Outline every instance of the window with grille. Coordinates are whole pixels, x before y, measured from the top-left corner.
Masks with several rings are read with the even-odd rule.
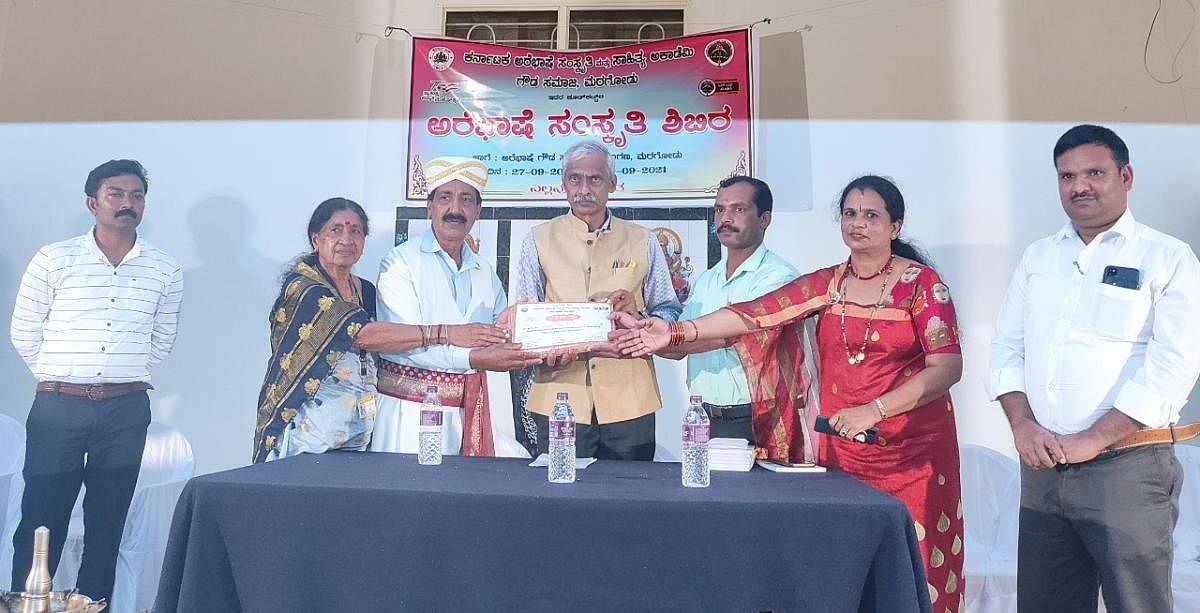
[[[580,10],[562,9],[565,14],[566,32],[566,49],[588,49],[633,44],[684,35],[683,10],[662,9],[648,10]],[[554,10],[504,11],[451,10],[446,12],[445,35],[460,38],[509,45],[545,49],[558,49],[560,13]]]

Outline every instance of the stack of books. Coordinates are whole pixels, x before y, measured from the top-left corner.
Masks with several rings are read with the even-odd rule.
[[[724,471],[749,471],[755,463],[755,449],[746,439],[736,438],[714,438],[709,440],[709,464],[711,470]]]

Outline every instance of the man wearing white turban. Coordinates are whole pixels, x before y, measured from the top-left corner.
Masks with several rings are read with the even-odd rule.
[[[431,230],[392,249],[382,261],[378,285],[378,315],[380,320],[421,326],[423,345],[410,351],[380,354],[379,383],[379,409],[371,442],[371,451],[417,453],[420,406],[428,385],[437,385],[443,412],[443,453],[483,456],[525,455],[512,433],[512,419],[492,419],[488,406],[486,370],[507,371],[539,363],[542,359],[505,340],[507,332],[493,325],[507,305],[506,294],[494,270],[465,243],[481,209],[488,168],[473,158],[445,157],[432,160],[426,165],[427,204]],[[474,336],[464,347],[447,344],[447,325],[476,323]]]

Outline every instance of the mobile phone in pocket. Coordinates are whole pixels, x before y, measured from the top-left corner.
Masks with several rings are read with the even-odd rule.
[[[1134,268],[1111,265],[1105,266],[1101,282],[1108,285],[1132,290],[1136,290],[1140,289],[1140,270]]]

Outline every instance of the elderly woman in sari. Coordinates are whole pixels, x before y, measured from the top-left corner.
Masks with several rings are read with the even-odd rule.
[[[369,228],[367,215],[360,205],[345,198],[331,198],[321,203],[312,214],[306,231],[312,251],[299,257],[284,274],[279,295],[270,313],[272,351],[258,403],[253,462],[263,462],[306,452],[319,453],[334,449],[363,451],[368,447],[376,413],[376,351],[403,351],[428,344],[438,337],[430,327],[376,322],[376,286],[352,274],[352,268],[362,255]],[[507,341],[508,331],[498,327],[478,323],[444,327],[441,332],[447,344],[477,348]]]
[[[795,460],[800,439],[783,427],[808,398],[808,375],[798,322],[815,314],[815,344],[818,355],[820,411],[838,435],[822,437],[820,460],[902,500],[911,513],[925,563],[930,597],[937,610],[960,610],[962,603],[963,527],[956,428],[948,389],[960,379],[962,366],[955,312],[947,286],[916,249],[898,237],[906,214],[903,196],[890,180],[868,174],[847,184],[838,203],[842,239],[850,251],[847,261],[802,276],[754,301],[732,305],[702,318],[670,324],[659,320],[619,321],[624,327],[643,328],[638,337],[626,342],[627,351],[636,355],[673,346],[672,353],[686,352],[696,340],[729,339],[741,358],[752,387],[754,436],[791,444],[787,459]],[[878,427],[879,442],[870,445],[855,439],[871,427]]]

